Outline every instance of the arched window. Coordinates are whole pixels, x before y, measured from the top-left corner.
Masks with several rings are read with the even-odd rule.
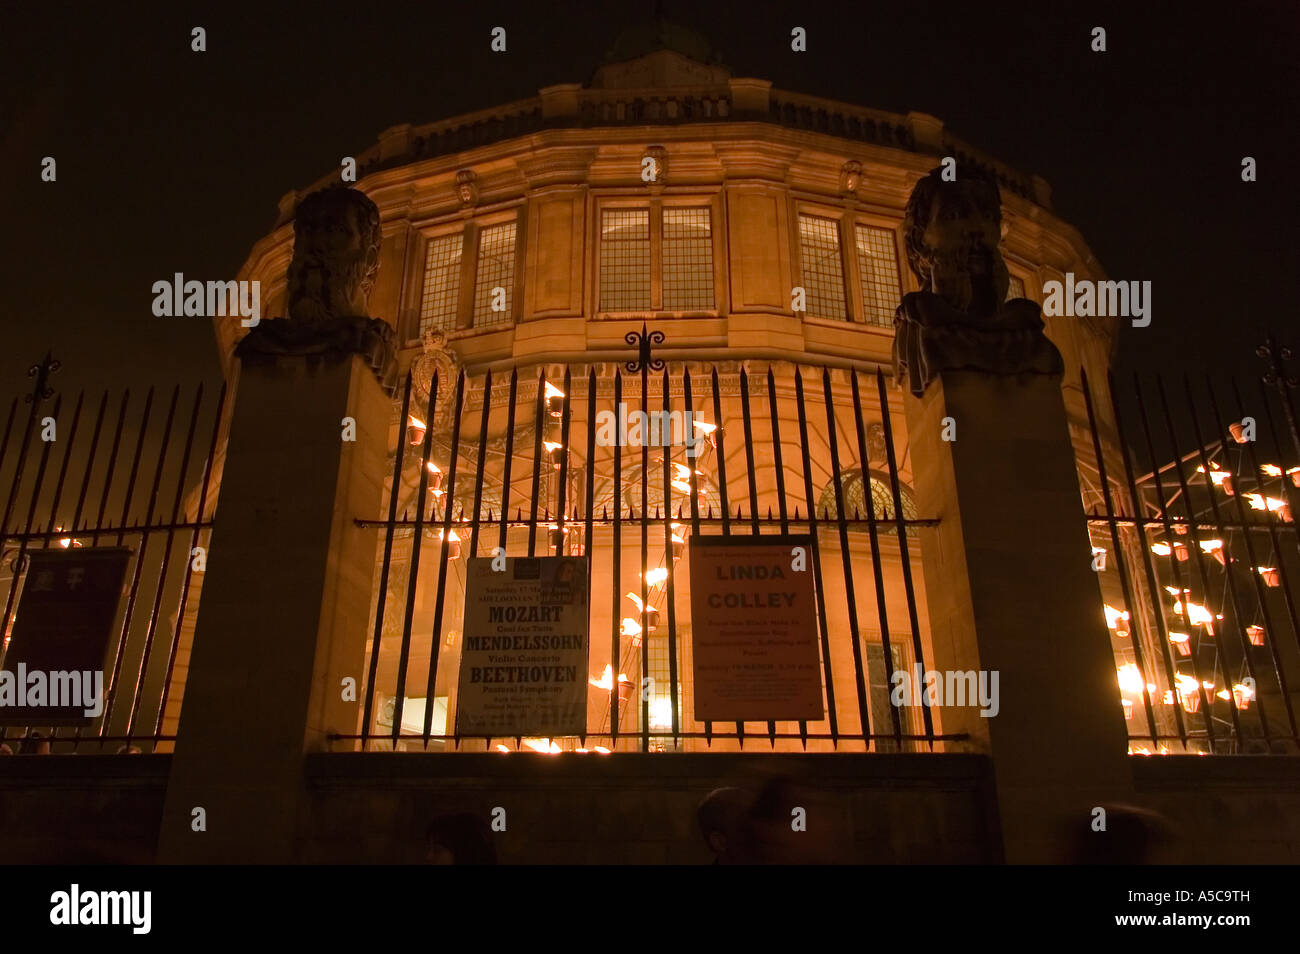
[[[841,472],[839,479],[845,507],[845,514],[848,519],[866,519],[866,510],[861,469],[854,468]],[[895,512],[889,476],[882,472],[870,471],[870,482],[873,512],[877,519],[892,520]],[[837,519],[839,514],[834,484],[828,482],[821,493],[818,505],[818,517],[824,513],[828,519]],[[913,520],[918,517],[914,493],[908,486],[900,482],[899,488],[903,520]],[[907,529],[908,536],[916,536],[917,528],[910,525]]]

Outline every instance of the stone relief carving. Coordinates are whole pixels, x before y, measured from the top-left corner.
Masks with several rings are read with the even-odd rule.
[[[478,203],[479,193],[476,174],[471,170],[465,169],[457,172],[457,191],[462,207],[466,209],[474,207]]]
[[[455,353],[448,347],[445,333],[431,329],[422,336],[422,353],[414,359],[411,369],[413,384],[417,393],[427,407],[435,374],[437,375],[438,385],[432,425],[438,432],[449,426],[454,410],[454,398],[460,366]]]
[[[1027,299],[1005,300],[1010,277],[999,250],[1001,221],[998,187],[994,181],[963,168],[954,182],[944,181],[938,167],[916,184],[905,211],[904,228],[908,263],[923,288],[904,297],[895,314],[894,366],[896,383],[920,395],[940,371],[963,369],[1006,375],[1024,373],[1060,375],[1065,369],[1059,352],[1044,334],[1040,307]]]

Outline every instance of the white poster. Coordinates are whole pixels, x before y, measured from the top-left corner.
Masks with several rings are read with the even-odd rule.
[[[457,735],[549,737],[584,734],[587,705],[588,638],[587,564],[585,557],[550,557],[505,559],[505,569],[493,570],[493,558],[475,558],[468,562],[462,655],[456,713]]]

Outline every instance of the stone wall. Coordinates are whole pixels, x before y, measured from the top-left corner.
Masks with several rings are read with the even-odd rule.
[[[580,755],[504,754],[428,755],[371,753],[309,756],[309,815],[303,819],[302,860],[317,863],[422,862],[428,821],[443,813],[471,812],[487,820],[497,805],[506,808],[507,830],[495,837],[500,863],[705,864],[712,860],[697,828],[696,809],[705,794],[725,784],[753,788],[778,775],[791,782],[807,804],[807,860],[860,863],[977,863],[994,861],[997,850],[986,760],[981,757],[913,754],[858,757],[841,755],[659,754]]]
[[[652,863],[707,864],[711,859],[696,828],[695,808],[706,793],[722,785],[755,785],[780,773],[808,796],[808,838],[827,861],[869,864],[985,863],[999,861],[989,763],[981,756],[912,754],[871,756],[651,755],[431,755],[371,753],[308,756],[308,799],[298,835],[300,858],[308,863],[421,863],[425,828],[436,815],[467,810],[487,819],[498,804],[507,810],[507,831],[496,836],[501,863]],[[125,864],[153,862],[170,761],[167,755],[99,756],[9,756],[0,761],[0,864]],[[1133,757],[1136,804],[1163,814],[1174,830],[1174,841],[1150,859],[1162,863],[1300,864],[1300,759],[1274,756],[1190,757]]]

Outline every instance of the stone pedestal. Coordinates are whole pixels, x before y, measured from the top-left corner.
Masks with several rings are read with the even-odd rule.
[[[374,531],[357,528],[354,518],[377,512],[382,500],[391,403],[367,361],[357,356],[253,356],[245,357],[240,371],[225,467],[159,842],[160,863],[289,862],[297,857],[295,841],[304,789],[303,754],[323,750],[328,732],[356,732],[358,703],[342,701],[341,680],[350,675],[362,686],[375,554]],[[356,419],[355,442],[342,441],[344,416]],[[206,832],[192,830],[193,809],[206,810]]]
[[[1058,375],[1008,375],[950,370],[938,373],[920,397],[906,396],[906,413],[917,495],[941,522],[923,531],[922,553],[935,658],[928,665],[937,670],[998,670],[1001,708],[995,717],[981,718],[978,707],[940,709],[944,732],[969,732],[975,749],[991,754],[1006,861],[1033,863],[1064,861],[1066,824],[1087,826],[1091,807],[1126,799],[1132,788],[1125,726],[1098,582],[1091,568],[1091,553]],[[945,416],[954,419],[956,441],[942,440]]]

